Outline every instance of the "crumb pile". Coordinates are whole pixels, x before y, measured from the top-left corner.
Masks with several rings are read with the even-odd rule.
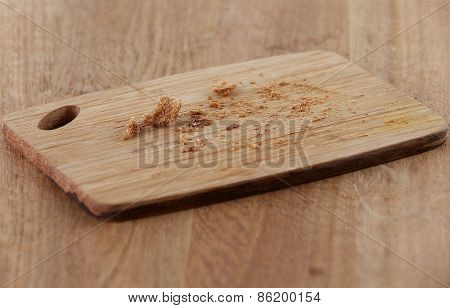
[[[142,116],[139,120],[133,117],[126,123],[126,127],[122,134],[122,140],[127,140],[139,134],[142,129],[147,126],[160,127],[164,127],[168,126],[175,121],[178,116],[182,103],[178,100],[172,97],[166,96],[161,96],[159,100],[152,113],[147,113]]]
[[[264,86],[258,89],[257,90],[256,92],[260,94],[261,97],[266,99],[273,100],[278,100],[286,97],[283,90],[280,87],[276,85],[273,84],[268,86]]]
[[[236,85],[231,83],[228,83],[224,81],[220,85],[216,86],[213,90],[217,95],[224,96],[228,96],[236,89]]]

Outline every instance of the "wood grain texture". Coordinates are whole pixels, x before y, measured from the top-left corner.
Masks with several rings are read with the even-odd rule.
[[[14,280],[13,286],[293,286],[301,287],[352,286],[442,286],[432,275],[445,284],[450,284],[449,239],[450,163],[448,144],[424,154],[298,187],[162,216],[118,223],[109,223],[85,235],[98,224],[97,220],[79,210],[77,202],[68,198],[55,184],[14,151],[1,140],[0,215],[0,280],[2,284]],[[7,1],[11,5],[128,80],[135,82],[198,69],[287,53],[317,49],[330,50],[356,61],[389,37],[411,24],[439,5],[442,1],[266,1],[263,6],[257,1],[106,1]],[[0,59],[1,116],[30,107],[72,96],[126,85],[122,81],[8,9],[0,5],[1,40]],[[450,10],[446,7],[361,61],[361,66],[427,105],[449,120],[450,62],[448,51],[450,47]],[[32,266],[81,236],[83,238],[29,272]],[[390,249],[384,248],[332,215],[325,207]],[[397,254],[415,264],[421,271],[402,260]]]
[[[126,87],[76,97],[10,114],[3,119],[3,130],[6,140],[67,192],[73,193],[95,216],[129,216],[131,212],[144,212],[139,207],[145,207],[149,213],[162,212],[230,199],[278,188],[319,179],[407,156],[438,146],[446,140],[447,124],[438,114],[356,66],[349,67],[350,63],[336,54],[322,51],[312,51],[272,57],[174,75]],[[146,129],[132,140],[120,140],[120,133],[130,115],[142,115],[155,107],[158,96],[169,93],[183,102],[178,119],[172,127]],[[211,83],[223,80],[238,86],[231,95],[212,97]],[[191,111],[202,113],[213,124],[202,127],[187,127],[182,123],[192,123]],[[323,82],[344,69],[324,87],[319,86]],[[217,102],[221,108],[210,108],[209,101]],[[191,132],[182,132],[183,128],[190,128]],[[233,129],[228,129],[230,125],[238,125]]]

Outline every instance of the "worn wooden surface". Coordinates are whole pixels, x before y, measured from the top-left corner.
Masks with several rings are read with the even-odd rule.
[[[449,143],[427,153],[329,179],[271,193],[166,215],[119,223],[103,224],[78,208],[78,204],[28,162],[1,140],[0,216],[0,283],[15,286],[293,286],[301,287],[352,286],[444,286],[450,284],[449,238],[450,164]],[[125,85],[123,79],[135,82],[191,70],[268,56],[314,49],[331,50],[355,61],[393,35],[415,22],[440,5],[443,1],[266,1],[263,6],[257,1],[106,1],[10,1],[6,2],[118,74],[119,78],[4,6],[0,3],[0,79],[1,115],[62,98]],[[450,7],[447,6],[361,61],[361,66],[437,111],[448,121],[450,93],[450,38]]]

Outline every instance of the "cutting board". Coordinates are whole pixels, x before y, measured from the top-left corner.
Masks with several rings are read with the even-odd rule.
[[[437,146],[445,141],[447,134],[447,124],[438,114],[355,65],[351,65],[345,58],[330,52],[315,51],[285,55],[179,74],[116,89],[88,94],[26,109],[6,116],[3,122],[3,130],[6,140],[67,192],[72,193],[95,216],[124,217],[161,213],[225,200],[286,187],[351,171],[418,153]],[[125,124],[132,116],[137,117],[152,110],[161,95],[170,95],[183,102],[178,119],[168,127],[148,127],[136,137],[123,141],[121,135]],[[236,85],[229,96],[219,96],[211,90],[222,83]],[[191,124],[198,113],[208,120],[206,125]]]

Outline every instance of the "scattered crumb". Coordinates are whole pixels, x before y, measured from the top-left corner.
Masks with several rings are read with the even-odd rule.
[[[184,153],[188,152],[192,152],[195,151],[195,147],[193,146],[184,146],[182,152]]]
[[[186,144],[186,143],[190,142],[192,138],[191,137],[187,132],[182,132],[182,134],[180,136],[180,143]]]
[[[180,136],[179,142],[183,145],[182,150],[183,153],[188,152],[193,152],[199,150],[204,147],[206,143],[206,139],[202,138],[198,138],[192,139],[194,138],[188,134],[191,132],[183,132]]]
[[[178,131],[182,133],[188,133],[193,131],[194,129],[186,124],[182,124],[184,125],[180,125],[174,128],[175,131]]]
[[[256,149],[261,149],[261,142],[256,142],[258,143],[253,143],[249,145],[251,148]]]
[[[231,130],[239,127],[239,124],[235,123],[234,124],[228,125],[226,128],[226,130]]]
[[[283,81],[279,83],[279,86],[285,86],[289,85],[289,82]]]
[[[217,101],[211,101],[209,104],[210,108],[221,109],[222,107],[221,103]]]
[[[201,128],[203,127],[212,125],[213,121],[212,120],[208,118],[203,116],[191,115],[191,118],[188,124],[187,125],[192,128]]]
[[[197,147],[201,147],[205,146],[205,142],[204,139],[198,138],[196,139],[195,140],[195,144]]]
[[[301,101],[300,103],[296,104],[291,107],[292,112],[297,113],[301,113],[305,112],[310,109],[310,105],[305,101]]]
[[[252,80],[253,81],[251,81],[248,83],[253,85],[257,83],[256,82]]]
[[[236,85],[231,83],[223,82],[218,86],[217,86],[212,90],[218,95],[223,96],[227,96],[231,94],[236,88]]]
[[[289,144],[289,141],[285,139],[281,138],[283,139],[278,139],[274,141],[273,148],[279,148],[285,146]]]
[[[256,92],[260,94],[261,97],[266,99],[273,100],[279,100],[283,98],[285,98],[285,96],[282,90],[276,85],[272,84],[272,85],[260,87]]]

